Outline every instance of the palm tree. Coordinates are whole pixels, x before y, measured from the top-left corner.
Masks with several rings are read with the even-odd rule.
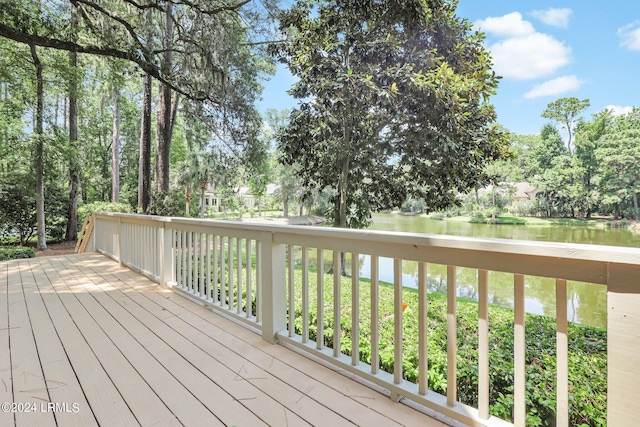
[[[201,195],[200,213],[200,217],[204,219],[205,207],[205,190],[210,183],[214,183],[218,184],[221,180],[222,170],[218,156],[213,152],[205,153],[197,151],[191,151],[188,155],[182,166],[181,170],[177,177],[178,186],[185,187],[186,215],[189,215],[190,192],[192,187],[199,187]]]

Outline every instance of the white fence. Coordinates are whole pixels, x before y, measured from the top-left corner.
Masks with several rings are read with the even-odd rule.
[[[525,276],[556,278],[557,370],[556,426],[568,426],[569,411],[567,312],[567,280],[607,285],[608,424],[614,426],[632,425],[639,419],[640,377],[640,249],[440,236],[310,227],[273,226],[228,222],[118,214],[96,214],[93,241],[95,249],[202,304],[261,330],[263,338],[270,342],[285,342],[389,390],[394,400],[405,397],[470,425],[487,426],[510,424],[489,415],[489,364],[488,271],[513,273],[514,323],[513,361],[514,365],[514,426],[526,426],[525,296]],[[393,259],[394,280],[393,343],[403,343],[403,305],[402,266],[405,261],[418,262],[418,382],[408,382],[403,375],[403,345],[394,346],[392,374],[379,369],[379,277],[381,257]],[[456,266],[477,269],[478,291],[478,406],[473,407],[460,403],[457,397],[457,327]],[[427,262],[447,266],[447,355],[446,396],[428,390]],[[360,348],[361,327],[370,331],[371,364],[360,362],[358,350],[347,354],[340,349],[340,339],[333,341],[330,348],[325,343],[325,336],[347,337],[351,349]],[[358,263],[362,254],[370,257],[370,287],[368,300],[360,299],[361,286]],[[351,260],[351,300],[345,304],[342,298],[341,262]],[[350,332],[346,334],[339,321],[333,322],[332,331],[323,331],[327,311],[350,315]],[[327,302],[325,284],[325,255],[329,255],[332,266],[332,300]],[[364,305],[371,311],[371,323],[364,325],[360,318],[360,308]],[[309,266],[310,260],[315,261],[315,275]]]

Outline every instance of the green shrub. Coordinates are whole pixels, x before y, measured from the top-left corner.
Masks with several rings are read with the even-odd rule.
[[[606,330],[569,323],[568,336],[569,346],[570,426],[604,426],[606,417],[607,369],[606,342]],[[554,319],[543,316],[527,314],[525,332],[526,336],[527,426],[555,426],[556,388],[556,327]],[[514,319],[512,310],[491,305],[489,309],[490,377],[490,414],[511,421],[513,406],[513,335]],[[476,302],[458,300],[457,314],[457,372],[458,398],[467,405],[478,406],[478,306]],[[427,308],[428,385],[431,390],[446,395],[447,355],[447,308],[446,295],[433,292],[429,294]],[[418,378],[418,296],[414,289],[404,288],[402,299],[408,308],[403,313],[403,378],[415,383]],[[381,284],[379,294],[380,369],[392,373],[394,366],[394,307],[393,286]],[[359,357],[362,362],[371,363],[371,336],[370,285],[364,280],[360,280],[360,340]],[[333,347],[333,276],[325,275],[324,346]],[[341,349],[346,355],[351,355],[351,310],[343,309],[341,317]],[[309,322],[310,340],[316,340],[317,322],[317,294],[314,280],[310,280],[309,297]],[[302,329],[301,292],[301,272],[298,268],[295,273],[296,288],[295,323],[296,333],[300,334]],[[343,308],[351,306],[351,279],[342,278],[341,303]]]
[[[98,212],[112,212],[131,213],[134,211],[130,205],[123,203],[101,202],[94,202],[86,205],[79,206],[78,210],[79,222],[81,226],[83,220],[84,222],[84,217],[88,214],[92,214]]]
[[[9,246],[0,246],[0,261],[15,259],[28,258],[32,258],[36,256],[36,252],[34,248],[29,247]]]

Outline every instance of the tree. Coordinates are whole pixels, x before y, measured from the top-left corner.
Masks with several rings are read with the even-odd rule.
[[[45,220],[44,172],[44,132],[43,128],[44,102],[44,92],[43,65],[37,52],[36,45],[31,45],[30,48],[31,55],[35,69],[37,90],[36,91],[36,98],[34,132],[34,165],[36,180],[36,206],[37,228],[37,250],[47,250]]]
[[[189,196],[191,187],[196,186],[200,191],[200,217],[204,219],[205,213],[205,191],[209,184],[214,183],[217,187],[222,181],[223,172],[219,156],[212,152],[208,153],[204,153],[196,151],[191,151],[183,165],[181,172],[177,178],[178,185],[186,188],[186,215],[189,216]]]
[[[603,203],[615,206],[616,218],[620,215],[624,204],[632,203],[632,216],[635,220],[640,218],[638,195],[640,191],[640,147],[640,129],[625,129],[613,134],[603,137],[601,145],[596,151],[596,158],[601,163],[603,172],[600,178],[600,185],[604,194]]]
[[[490,58],[482,43],[482,34],[471,32],[472,24],[455,15],[455,1],[378,1],[346,2],[338,0],[309,1],[299,0],[290,10],[280,13],[280,30],[288,35],[288,42],[271,48],[272,53],[280,59],[299,80],[290,91],[301,103],[291,113],[288,125],[279,135],[283,163],[289,165],[298,164],[307,194],[330,187],[336,191],[330,215],[336,227],[362,227],[369,223],[371,212],[398,206],[410,196],[428,200],[427,210],[441,209],[455,203],[455,195],[489,180],[484,170],[485,163],[500,158],[506,151],[506,137],[495,125],[495,112],[487,101],[497,88],[497,78],[491,70]]]
[[[610,128],[613,122],[613,118],[609,110],[605,110],[594,115],[591,121],[580,123],[577,127],[575,135],[575,154],[573,159],[574,167],[579,186],[577,198],[579,206],[587,218],[590,218],[592,213],[597,207],[600,201],[600,195],[597,188],[596,179],[602,166],[596,157],[596,153],[599,146],[604,135],[610,132]]]
[[[222,135],[244,138],[241,144],[248,143],[250,132],[229,131],[229,127],[247,124],[246,128],[255,127],[253,103],[262,89],[257,82],[259,75],[272,70],[264,44],[265,31],[269,26],[269,17],[276,4],[273,0],[252,1],[248,0],[227,1],[153,0],[142,2],[127,0],[110,0],[106,1],[80,0],[70,2],[72,7],[61,7],[57,0],[0,0],[0,36],[29,45],[72,52],[122,59],[136,64],[147,76],[145,100],[150,96],[152,78],[159,82],[159,90],[156,138],[155,184],[158,191],[167,192],[169,187],[170,151],[174,123],[180,94],[192,101],[205,104],[206,109],[215,111],[217,131]],[[150,201],[150,146],[147,142],[151,136],[150,125],[145,124],[151,119],[147,114],[139,137],[142,143],[139,180],[139,204],[141,210],[146,211]],[[152,110],[144,106],[144,114]],[[80,18],[76,25],[74,20],[76,15]]]
[[[568,134],[568,138],[567,147],[571,156],[573,156],[573,151],[571,147],[572,139],[572,134],[576,118],[591,104],[588,99],[579,100],[577,97],[565,97],[565,98],[561,98],[549,104],[542,114],[543,118],[551,119],[561,124],[563,128],[567,130]]]

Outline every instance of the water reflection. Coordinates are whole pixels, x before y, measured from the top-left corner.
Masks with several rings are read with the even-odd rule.
[[[606,328],[606,287],[602,285],[597,285],[575,282],[568,282],[567,291],[567,306],[568,320],[578,323]],[[556,312],[556,302],[555,279],[525,276],[525,310],[530,313],[554,317]],[[513,274],[497,272],[489,272],[489,303],[513,309]],[[478,297],[477,270],[459,267],[456,271],[456,288],[457,296],[477,301]],[[443,265],[427,264],[427,285],[428,291],[446,293],[447,267]],[[402,283],[404,287],[417,288],[418,262],[403,261]],[[379,258],[379,280],[393,283],[393,259],[387,258]],[[370,278],[371,264],[369,256],[360,256],[360,277]]]
[[[420,217],[377,214],[370,229],[477,237],[606,245],[615,246],[640,247],[640,235],[619,229],[604,229],[580,226],[513,226],[478,224],[432,220]],[[569,320],[577,323],[606,328],[606,286],[575,282],[567,282],[567,308]],[[525,308],[527,312],[555,317],[556,305],[555,279],[525,276]],[[513,308],[513,275],[507,273],[489,272],[489,302],[501,306]],[[457,294],[461,297],[477,300],[477,270],[457,267]],[[428,265],[428,290],[438,292],[446,292],[446,266],[438,265]],[[417,263],[404,261],[402,278],[404,286],[417,287]],[[380,280],[393,282],[393,259],[380,259]],[[363,257],[361,272],[362,277],[370,277],[370,257]]]
[[[606,328],[606,286],[568,281],[567,286],[567,311],[568,321],[602,328]],[[525,312],[556,318],[556,292],[554,279],[531,276],[525,276]],[[488,275],[488,293],[489,303],[508,308],[513,308],[514,290],[514,274],[490,271]],[[477,269],[458,267],[456,271],[456,296],[478,301]],[[447,293],[447,266],[427,263],[427,289],[432,292]],[[410,288],[417,288],[418,276],[418,262],[402,261],[402,286]],[[394,282],[393,259],[380,257],[378,276],[380,281],[390,283]],[[371,279],[371,256],[361,254],[358,259],[359,274],[360,278]],[[332,266],[332,251],[323,251],[325,271]],[[309,250],[309,268],[316,269],[316,250]],[[301,262],[301,249],[296,246],[295,254],[296,264]],[[351,272],[351,257],[349,253],[346,257],[346,271]]]

